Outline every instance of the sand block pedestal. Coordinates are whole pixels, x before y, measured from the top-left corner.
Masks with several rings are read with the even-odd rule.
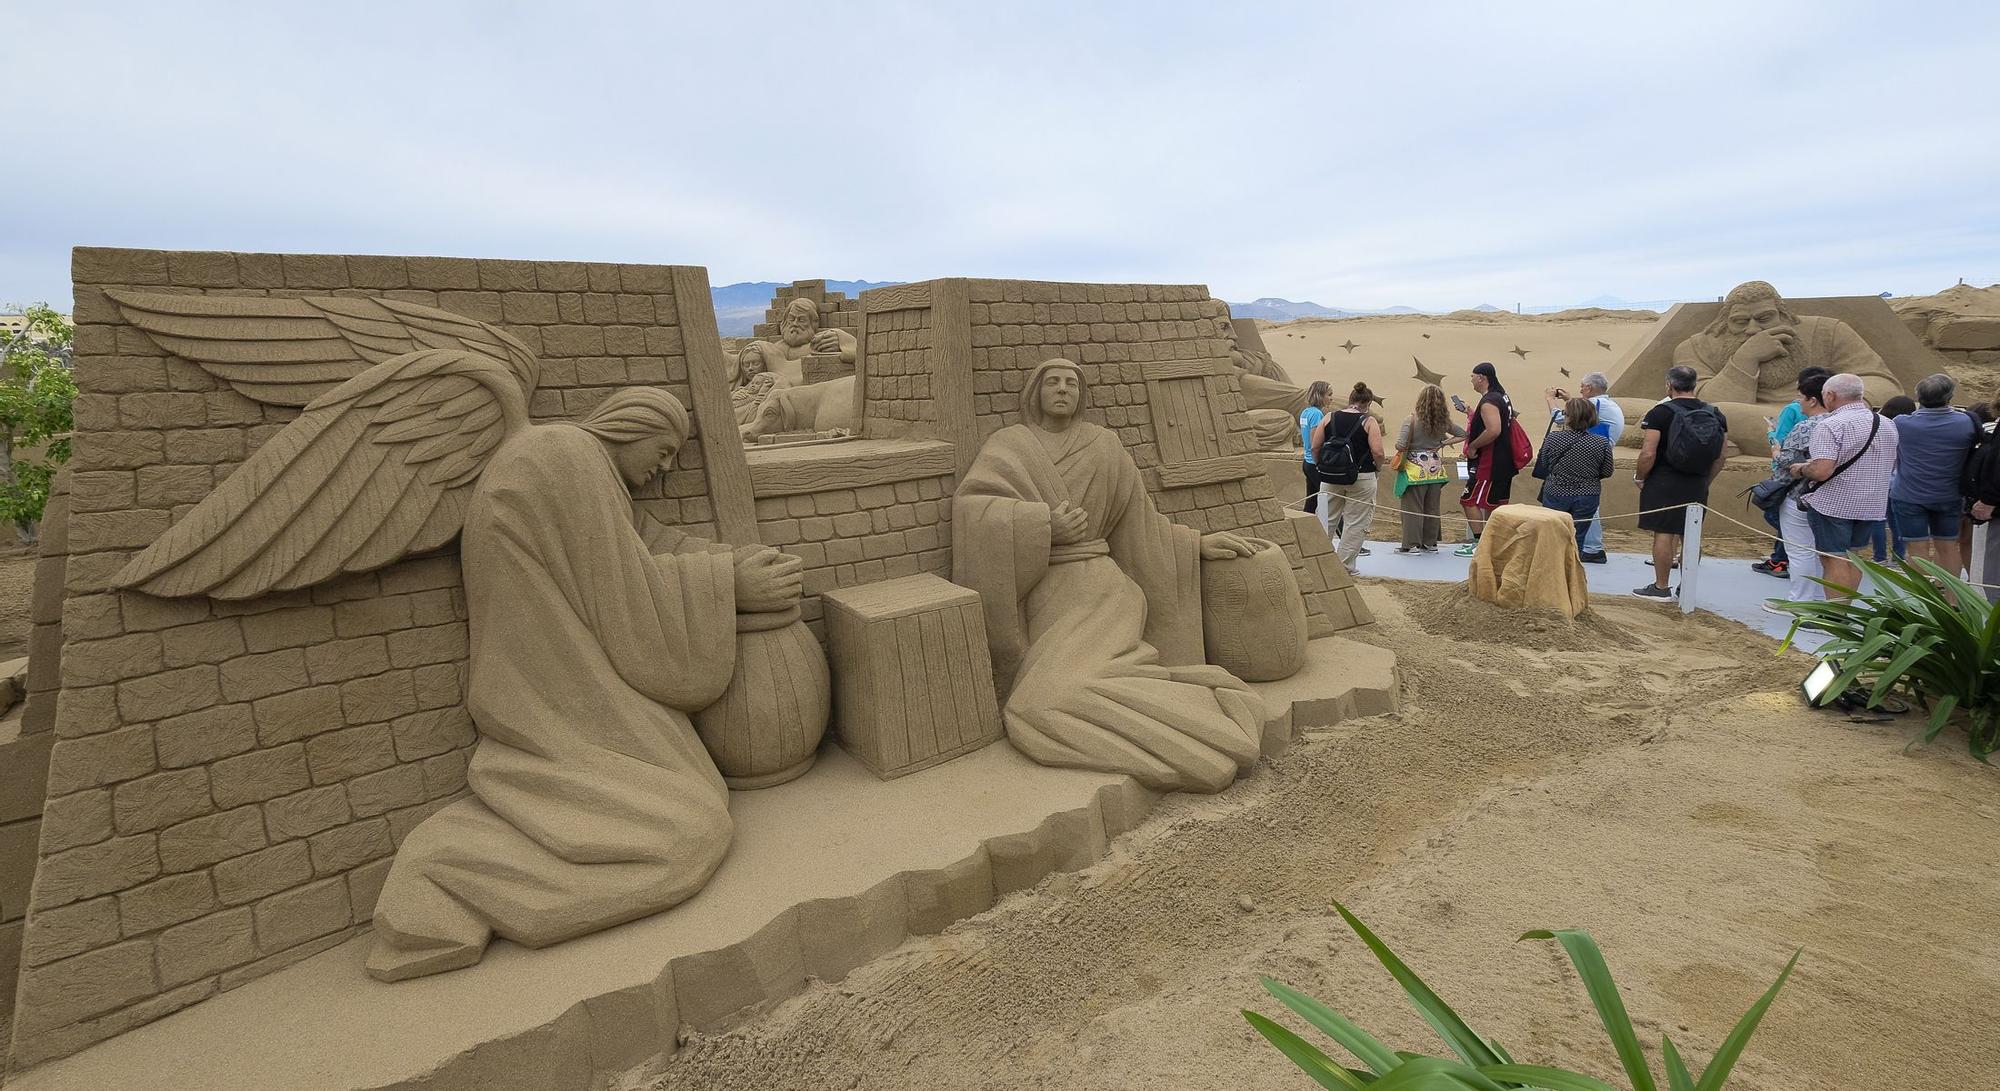
[[[185,1087],[216,1091],[388,1091],[590,1091],[674,1052],[681,1026],[716,1033],[741,1024],[816,980],[832,982],[916,935],[933,934],[1058,871],[1081,869],[1101,858],[1111,839],[1139,824],[1159,796],[1125,776],[1040,767],[1001,742],[895,781],[879,781],[849,754],[831,746],[805,777],[763,791],[730,795],[736,840],[718,873],[698,895],[667,912],[535,952],[500,940],[475,967],[393,984],[376,982],[362,968],[373,936],[355,939],[160,1020],[10,1078],[7,1091],[53,1091],[78,1087]],[[1393,653],[1343,637],[1309,641],[1306,668],[1291,680],[1253,685],[1269,706],[1266,753],[1282,749],[1299,729],[1395,708],[1397,683]]]
[[[1588,607],[1588,587],[1578,554],[1575,524],[1569,514],[1551,508],[1510,503],[1493,511],[1470,567],[1467,584],[1473,597],[1505,607],[1550,610],[1572,619]]]
[[[835,692],[836,728],[841,744],[877,776],[888,780],[949,760],[995,742],[1003,735],[979,593],[927,573],[827,592],[822,597]]]

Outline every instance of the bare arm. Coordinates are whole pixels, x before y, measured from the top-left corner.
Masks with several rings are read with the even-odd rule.
[[[1658,454],[1658,449],[1661,432],[1654,429],[1644,429],[1643,433],[1642,446],[1635,473],[1635,478],[1641,481],[1645,480],[1653,470]]]
[[[1503,429],[1498,408],[1489,402],[1480,406],[1479,412],[1483,427],[1480,435],[1469,443],[1468,450],[1474,451],[1481,450],[1498,440]]]
[[[1364,429],[1368,439],[1371,452],[1371,457],[1379,463],[1385,456],[1382,431],[1379,422],[1371,415],[1365,419]]]

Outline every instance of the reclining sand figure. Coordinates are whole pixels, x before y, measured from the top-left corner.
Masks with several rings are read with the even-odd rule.
[[[816,354],[838,354],[844,363],[851,364],[856,360],[858,342],[853,334],[840,328],[819,329],[819,310],[809,299],[795,298],[787,305],[781,326],[781,339],[776,342],[757,340],[745,345],[738,357],[739,374],[746,376],[754,374],[753,367],[777,375],[783,384],[799,385],[804,383],[803,361],[806,356]]]
[[[953,499],[953,579],[981,592],[1007,733],[1017,749],[1040,763],[1130,774],[1159,790],[1220,791],[1258,758],[1262,706],[1242,682],[1204,660],[1200,594],[1200,560],[1251,554],[1253,546],[1233,533],[1206,534],[1173,523],[1157,510],[1118,434],[1081,419],[1088,393],[1078,364],[1058,358],[1033,370],[1022,392],[1023,423],[1000,429],[984,444]]]

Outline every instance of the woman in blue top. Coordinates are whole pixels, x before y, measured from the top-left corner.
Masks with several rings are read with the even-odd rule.
[[[1327,413],[1333,390],[1327,381],[1315,381],[1307,387],[1307,407],[1299,414],[1300,435],[1303,452],[1303,472],[1306,488],[1306,498],[1302,510],[1311,513],[1318,513],[1319,478],[1314,460],[1311,437],[1315,428]],[[1325,520],[1323,515],[1321,521],[1324,528]]]

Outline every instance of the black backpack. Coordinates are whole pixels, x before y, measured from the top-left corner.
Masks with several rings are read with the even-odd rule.
[[[1993,503],[2000,497],[2000,426],[1981,426],[1977,444],[1968,455],[1961,476],[1961,493],[1974,501]]]
[[[1683,474],[1705,476],[1709,474],[1716,460],[1722,456],[1725,440],[1725,426],[1720,412],[1706,402],[1687,408],[1675,401],[1668,401],[1675,415],[1664,449],[1660,452],[1669,467]]]
[[[1331,419],[1320,446],[1315,453],[1315,464],[1320,482],[1340,485],[1354,484],[1358,479],[1359,468],[1351,442],[1358,428],[1365,427],[1366,417],[1358,417],[1355,426],[1342,435],[1336,435]]]

